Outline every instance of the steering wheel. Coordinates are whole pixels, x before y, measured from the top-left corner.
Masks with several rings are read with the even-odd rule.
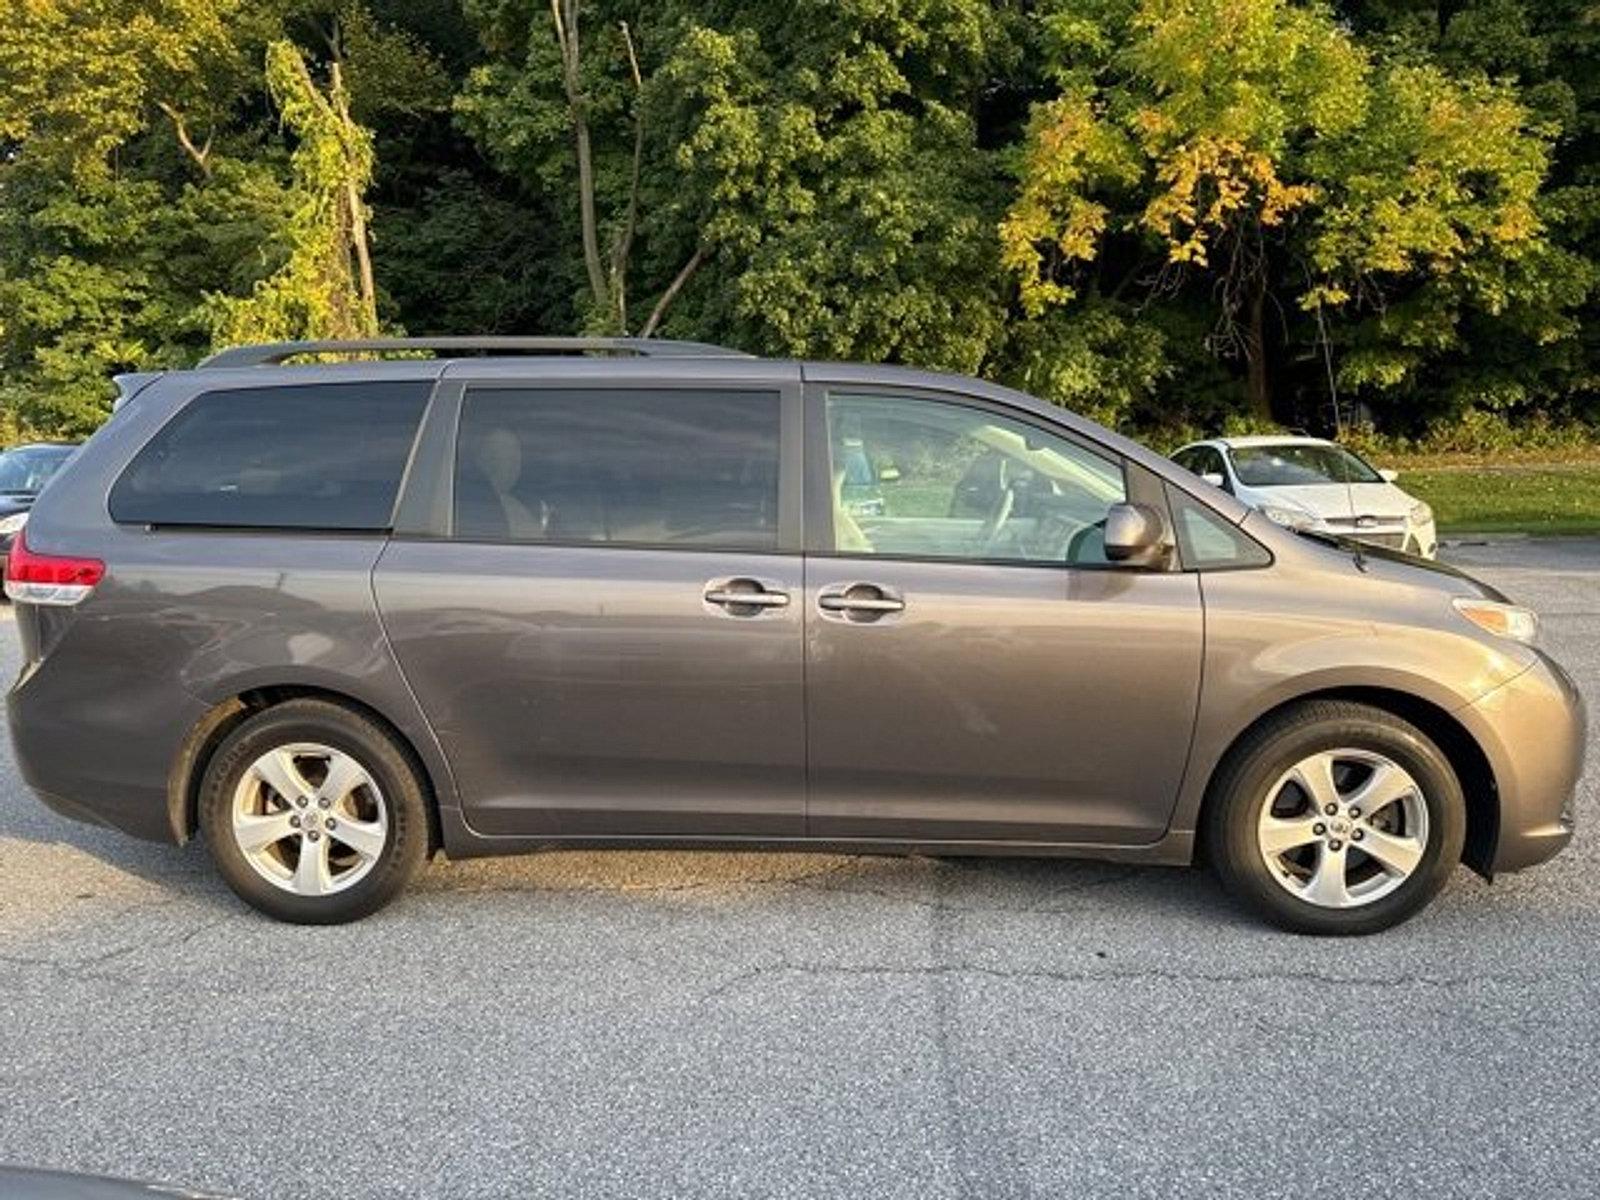
[[[1013,512],[1016,500],[1015,491],[1007,477],[1007,465],[1002,458],[1000,465],[999,482],[999,494],[994,505],[986,516],[977,536],[977,546],[982,553],[992,549],[1002,528]]]

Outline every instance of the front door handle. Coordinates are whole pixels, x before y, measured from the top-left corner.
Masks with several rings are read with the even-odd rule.
[[[886,615],[903,611],[906,607],[904,599],[894,589],[871,583],[858,582],[826,587],[819,592],[817,606],[826,614],[836,614],[848,620],[859,621],[876,620]]]
[[[769,581],[747,577],[736,577],[731,579],[713,580],[708,584],[702,596],[707,604],[719,607],[734,616],[755,616],[766,610],[783,608],[790,604],[790,596],[779,585]]]

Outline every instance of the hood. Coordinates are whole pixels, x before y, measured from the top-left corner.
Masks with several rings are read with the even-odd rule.
[[[1384,572],[1392,578],[1408,578],[1415,583],[1431,582],[1435,586],[1453,594],[1464,595],[1475,594],[1483,598],[1503,603],[1511,602],[1507,596],[1494,587],[1460,569],[1440,561],[1427,559],[1398,550],[1370,544],[1355,538],[1315,531],[1291,532],[1274,527],[1287,535],[1342,551],[1369,570],[1381,564]]]
[[[1418,501],[1390,482],[1347,484],[1337,483],[1266,487],[1249,489],[1265,503],[1279,502],[1304,508],[1323,518],[1353,518],[1367,516],[1388,520],[1403,520]]]

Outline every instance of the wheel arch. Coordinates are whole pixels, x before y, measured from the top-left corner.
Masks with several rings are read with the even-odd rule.
[[[1380,686],[1353,685],[1328,687],[1286,698],[1257,716],[1231,740],[1210,770],[1196,824],[1197,830],[1204,830],[1206,814],[1215,799],[1215,785],[1241,744],[1258,727],[1287,710],[1309,702],[1331,700],[1359,703],[1390,713],[1416,726],[1438,746],[1457,775],[1465,798],[1467,829],[1461,861],[1487,879],[1492,877],[1492,865],[1499,834],[1499,792],[1491,761],[1471,733],[1445,708],[1412,693]]]
[[[176,839],[181,845],[193,837],[198,828],[199,793],[208,767],[219,746],[244,720],[290,700],[315,699],[334,704],[364,718],[385,731],[408,758],[422,783],[429,827],[429,854],[441,848],[443,842],[439,798],[447,793],[425,755],[399,725],[371,705],[350,694],[322,686],[295,683],[253,687],[216,703],[193,725],[176,755],[168,781],[168,816]]]

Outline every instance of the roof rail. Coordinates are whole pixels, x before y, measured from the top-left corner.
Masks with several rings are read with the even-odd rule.
[[[711,344],[650,338],[616,337],[573,337],[467,336],[461,337],[387,338],[284,342],[244,346],[223,350],[206,358],[198,365],[208,368],[237,368],[277,365],[297,356],[320,354],[393,353],[419,351],[502,354],[550,354],[600,352],[637,355],[643,357],[753,357],[743,352]]]

